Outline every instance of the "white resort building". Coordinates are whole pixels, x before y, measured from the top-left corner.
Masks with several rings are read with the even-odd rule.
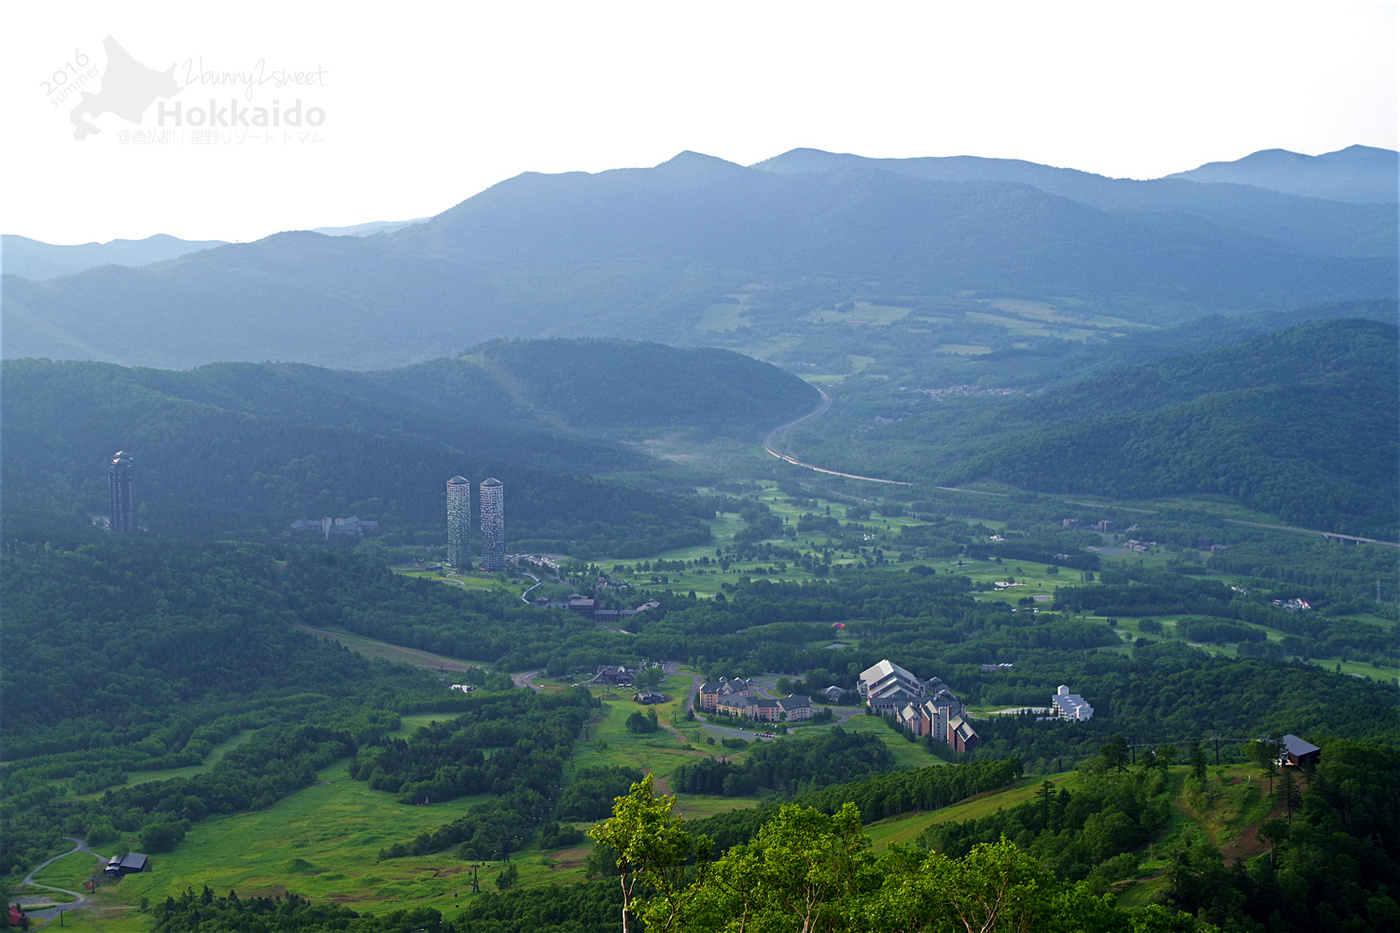
[[[1060,685],[1052,699],[1052,706],[1059,718],[1074,721],[1086,721],[1092,718],[1094,712],[1093,708],[1082,696],[1070,693],[1067,685]]]

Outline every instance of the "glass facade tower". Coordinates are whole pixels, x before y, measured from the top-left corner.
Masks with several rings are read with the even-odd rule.
[[[448,555],[448,563],[458,570],[470,569],[471,488],[470,482],[458,474],[447,481]]]
[[[482,569],[494,572],[505,568],[506,547],[504,521],[503,483],[494,478],[488,478],[480,484],[480,501],[482,544]]]

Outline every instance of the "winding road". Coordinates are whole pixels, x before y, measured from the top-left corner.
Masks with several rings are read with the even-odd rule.
[[[824,414],[831,406],[832,400],[830,396],[818,387],[822,400],[817,408],[805,415],[779,426],[768,433],[764,441],[764,449],[771,455],[785,462],[820,473],[859,480],[894,485],[909,486],[913,483],[846,473],[823,468],[804,462],[779,451],[776,447],[779,436],[795,425]]]
[[[793,426],[824,414],[832,405],[832,398],[820,387],[815,387],[823,399],[816,409],[803,416],[776,427],[765,436],[764,448],[767,453],[787,463],[821,473],[852,479],[894,485],[911,486],[913,483],[841,472],[820,467],[797,459],[783,452],[777,446],[782,435]],[[1329,540],[1346,541],[1400,548],[1400,543],[1371,538],[1285,525],[1270,524],[1225,518],[1226,522],[1254,527],[1319,535]],[[934,486],[941,490],[1001,497],[1008,497],[1006,493],[946,486]],[[1153,514],[1153,510],[1128,508],[1121,506],[1113,506],[1126,511]],[[1066,502],[1097,505],[1099,503],[1080,503],[1076,500],[1065,498]]]
[[[48,859],[30,871],[23,879],[22,885],[35,887],[71,896],[76,899],[72,902],[25,912],[29,917],[37,919],[52,919],[61,914],[91,906],[93,902],[83,893],[36,882],[34,879],[37,874],[53,862],[79,852],[86,852],[94,857],[97,870],[105,865],[108,859],[89,848],[83,840],[76,837],[66,837],[74,843],[74,848]],[[23,895],[15,897],[14,901],[24,908],[27,903],[42,903],[51,899],[41,895]]]

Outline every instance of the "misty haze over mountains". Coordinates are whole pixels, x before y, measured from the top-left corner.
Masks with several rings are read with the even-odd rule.
[[[748,168],[688,151],[654,168],[549,175],[525,172],[423,222],[352,237],[296,232],[179,255],[180,240],[152,237],[152,265],[108,265],[40,281],[60,261],[32,241],[6,237],[4,354],[182,368],[218,360],[291,360],[351,368],[393,366],[446,355],[493,337],[628,336],[686,345],[711,342],[719,331],[712,310],[742,289],[807,295],[737,325],[761,331],[856,291],[920,301],[1009,294],[1071,303],[1082,310],[1155,325],[1216,312],[1268,311],[1316,302],[1392,296],[1396,291],[1395,152],[1356,146],[1315,158],[1271,151],[1153,181],[1120,180],[1025,162],[967,157],[888,160],[797,149]],[[134,262],[144,255],[128,240],[102,246],[46,247],[92,261]]]

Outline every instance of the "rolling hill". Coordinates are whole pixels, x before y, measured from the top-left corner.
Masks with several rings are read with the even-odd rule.
[[[444,481],[457,472],[475,479],[497,475],[509,488],[511,539],[535,542],[535,548],[578,552],[605,542],[633,551],[707,539],[708,531],[696,519],[704,506],[672,496],[600,482],[587,474],[654,469],[659,463],[604,437],[611,435],[639,442],[659,423],[675,430],[757,437],[761,430],[812,408],[817,393],[798,379],[736,353],[597,341],[503,343],[483,348],[470,360],[440,360],[390,372],[341,372],[294,364],[218,364],[181,372],[35,360],[7,361],[3,370],[5,511],[9,517],[105,512],[105,459],[120,448],[136,457],[142,524],[160,533],[193,536],[279,533],[294,519],[351,515],[378,520],[389,540],[436,542],[441,536]],[[558,382],[556,367],[579,360],[572,381]]]
[[[1211,493],[1312,528],[1395,539],[1400,497],[1400,380],[1397,376],[1397,329],[1392,325],[1369,321],[1336,320],[1303,325],[1215,350],[1176,357],[1097,375],[1022,403],[1014,416],[1032,429],[1002,441],[962,470],[960,478],[990,477],[1031,490],[1096,494],[1120,499]]]

